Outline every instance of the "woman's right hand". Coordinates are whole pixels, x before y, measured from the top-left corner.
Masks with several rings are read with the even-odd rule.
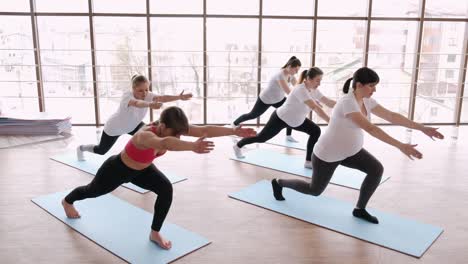
[[[151,109],[159,109],[161,108],[163,104],[159,102],[154,101],[150,103],[149,106]]]
[[[192,151],[196,153],[203,154],[211,152],[214,148],[214,143],[211,141],[206,141],[206,136],[202,136],[204,137],[200,137],[197,141],[193,142],[193,147]]]
[[[419,159],[420,159],[423,157],[422,153],[421,153],[417,150],[416,149],[417,144],[401,144],[399,147],[400,151],[402,152],[412,160],[413,160],[413,157]]]

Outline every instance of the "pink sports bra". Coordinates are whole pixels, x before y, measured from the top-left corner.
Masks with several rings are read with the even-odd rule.
[[[144,163],[150,163],[156,158],[165,154],[166,151],[165,151],[161,153],[154,154],[154,149],[150,148],[144,149],[138,149],[133,143],[131,139],[130,139],[126,145],[125,147],[125,151],[128,156],[133,160],[137,162]],[[151,127],[151,131],[156,134],[156,127],[152,126]]]

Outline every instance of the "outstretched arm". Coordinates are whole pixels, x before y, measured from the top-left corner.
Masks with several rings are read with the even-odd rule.
[[[131,99],[128,104],[128,106],[131,106],[139,108],[146,108],[157,109],[161,108],[162,104],[162,103],[154,101],[150,102],[148,102],[143,100],[135,99]]]
[[[336,102],[336,101],[329,98],[325,96],[323,96],[320,98],[320,102],[321,102],[327,106],[327,107],[332,108],[335,106]]]
[[[305,101],[304,103],[307,104],[308,107],[315,112],[324,120],[328,123],[329,123],[330,119],[329,117],[323,109],[323,108],[318,105],[315,101],[310,99],[310,100]]]
[[[182,101],[188,100],[193,97],[192,93],[190,93],[184,94],[184,90],[182,90],[182,92],[178,95],[157,95],[153,97],[153,101],[165,103],[166,102],[170,102],[178,100],[184,100]]]
[[[218,126],[206,125],[208,126],[200,126],[190,125],[189,131],[186,136],[200,137],[204,136],[209,137],[218,137],[223,136],[236,135],[242,137],[252,137],[256,135],[256,132],[251,128],[244,128],[240,126],[233,128]]]
[[[283,89],[286,94],[290,94],[291,90],[288,84],[285,80],[282,79],[277,81],[282,89]]]
[[[412,121],[400,114],[389,110],[380,105],[378,105],[372,109],[372,113],[391,123],[413,129],[419,130],[428,136],[432,139],[434,138],[443,139],[444,135],[437,131],[438,128],[428,127],[422,124]]]
[[[203,153],[209,153],[214,147],[214,143],[210,141],[205,141],[205,137],[201,137],[197,140],[193,142],[181,140],[176,137],[157,137],[154,133],[147,131],[143,131],[135,136],[135,140],[140,144],[148,148],[152,148],[156,150],[183,151],[191,151],[202,154]]]
[[[420,159],[422,158],[422,154],[414,148],[418,145],[414,144],[405,144],[401,142],[387,134],[387,133],[377,126],[369,122],[363,114],[359,112],[353,112],[346,115],[349,118],[357,125],[371,135],[384,142],[397,148],[411,159],[414,157]]]

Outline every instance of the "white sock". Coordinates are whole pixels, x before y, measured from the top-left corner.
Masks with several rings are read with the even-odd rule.
[[[86,145],[81,145],[80,148],[81,151],[86,151],[94,153],[94,146],[96,145],[90,144]]]

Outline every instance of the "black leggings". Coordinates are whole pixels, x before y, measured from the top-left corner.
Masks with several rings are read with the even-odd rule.
[[[111,192],[124,183],[130,182],[140,187],[151,191],[157,194],[157,198],[154,207],[154,214],[151,228],[156,231],[160,230],[172,203],[173,193],[173,189],[171,183],[162,172],[157,169],[154,164],[142,170],[136,170],[129,168],[123,163],[119,154],[109,157],[98,170],[93,180],[87,185],[78,187],[65,197],[65,202],[72,204],[77,201],[89,198],[94,198]]]
[[[120,136],[121,135],[115,136],[110,136],[103,131],[102,134],[101,139],[98,145],[93,146],[93,152],[100,155],[103,155],[107,153],[115,143]],[[132,131],[127,134],[131,135],[134,135],[141,127],[145,125],[143,122],[140,122],[136,128]]]
[[[381,163],[372,155],[364,149],[361,149],[358,153],[341,161],[333,162],[326,162],[313,155],[312,162],[313,170],[311,182],[300,180],[277,180],[280,186],[293,189],[299,192],[316,196],[320,195],[324,191],[331,179],[336,168],[340,165],[359,170],[367,174],[361,186],[359,198],[357,204],[357,208],[365,209],[366,206],[369,200],[380,183],[384,169]]]
[[[254,143],[262,143],[267,141],[277,135],[280,131],[286,127],[289,127],[284,121],[280,119],[275,110],[270,117],[269,121],[267,123],[260,133],[255,137],[244,138],[237,143],[237,147],[241,148],[246,145]],[[314,146],[318,139],[321,133],[320,127],[314,123],[309,119],[305,118],[304,122],[298,127],[293,127],[294,130],[297,130],[308,134],[309,138],[307,144],[306,160],[310,162],[312,153]]]
[[[271,106],[275,108],[277,108],[281,106],[286,101],[286,97],[283,98],[280,102],[273,104],[266,104],[258,97],[255,104],[253,108],[249,113],[241,115],[241,116],[236,119],[233,123],[236,126],[243,122],[247,121],[248,120],[254,119],[260,116]],[[286,135],[289,136],[293,133],[291,127],[287,126],[287,128]]]

